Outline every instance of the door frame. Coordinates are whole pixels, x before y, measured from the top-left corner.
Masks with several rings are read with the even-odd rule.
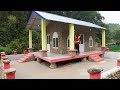
[[[47,50],[48,50],[48,52],[50,52],[50,34],[47,34],[47,37],[49,36],[49,39],[47,38]],[[48,43],[49,42],[49,44]],[[48,41],[49,40],[49,41]],[[49,47],[49,48],[48,48]]]
[[[80,40],[79,48],[80,52],[82,52],[84,52],[85,47],[83,46],[85,46],[84,43],[84,34],[79,34],[82,35],[83,35],[83,44],[81,44],[81,37]],[[81,45],[82,47],[82,51],[81,51]]]

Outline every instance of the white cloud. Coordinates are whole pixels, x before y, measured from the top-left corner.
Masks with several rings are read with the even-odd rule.
[[[120,24],[120,11],[99,11],[101,15],[105,17],[104,23],[105,22],[106,23],[115,23]]]

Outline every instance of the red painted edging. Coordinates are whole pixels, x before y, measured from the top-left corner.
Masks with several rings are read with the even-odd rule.
[[[101,77],[101,73],[97,73],[93,74],[90,74],[90,79],[100,79]]]
[[[86,54],[82,55],[78,56],[80,55],[73,56],[69,56],[65,58],[53,59],[52,60],[50,59],[44,58],[46,57],[39,56],[34,54],[35,57],[42,59],[50,63],[54,62],[58,62],[62,61],[71,60],[78,58],[90,57],[88,56],[92,55],[94,54]],[[93,53],[96,54],[104,54],[104,52],[99,52],[97,53]]]

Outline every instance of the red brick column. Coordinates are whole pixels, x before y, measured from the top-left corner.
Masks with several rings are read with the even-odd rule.
[[[6,60],[9,59],[5,56],[6,57],[2,57],[2,60]]]
[[[47,51],[49,50],[39,50],[42,57],[47,57]]]
[[[17,51],[14,51],[14,55],[17,55]]]
[[[78,50],[67,50],[68,54],[71,56],[75,56],[76,55],[76,51]]]
[[[16,69],[12,68],[8,69],[5,69],[6,79],[15,79],[15,75]]]
[[[101,47],[101,51],[106,51],[106,47]]]
[[[120,58],[117,58],[117,66],[120,66]]]
[[[106,52],[110,52],[109,48],[106,48]]]
[[[92,79],[101,79],[101,71],[103,71],[103,69],[102,68],[94,67],[95,68],[91,68],[87,70],[89,74],[89,78]]]
[[[1,54],[1,57],[5,57],[7,55],[5,54]]]
[[[10,67],[10,61],[8,60],[3,60],[3,65],[4,69],[9,69]]]
[[[31,53],[29,52],[33,52],[34,48],[28,48],[28,52]]]

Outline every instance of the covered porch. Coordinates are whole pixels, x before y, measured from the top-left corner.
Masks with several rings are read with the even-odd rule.
[[[69,27],[69,50],[65,50],[69,53],[70,56],[76,56],[75,50],[76,51],[74,47],[75,47],[74,44],[74,37],[75,25],[80,25],[88,27],[96,28],[102,31],[102,48],[103,50],[106,46],[105,45],[105,28],[102,27],[91,23],[79,20],[77,20],[61,16],[47,13],[38,11],[36,11],[32,13],[28,23],[27,26],[27,28],[29,28],[29,52],[32,52],[34,47],[32,47],[32,30],[39,30],[37,29],[41,30],[42,47],[42,49],[40,50],[40,54],[42,57],[46,57],[49,56],[47,52],[48,52],[47,43],[48,42],[47,39],[48,38],[46,32],[47,34],[47,26],[50,22],[51,21],[60,22],[70,24],[68,25]]]
[[[100,62],[105,60],[102,58],[104,57],[104,53],[106,52],[102,51],[92,51],[90,52],[85,52],[81,53],[78,55],[72,56],[68,54],[58,54],[47,52],[47,57],[43,57],[40,53],[41,52],[33,52],[32,55],[33,53],[39,63],[42,63],[40,62],[45,61],[49,63],[50,64],[50,68],[56,68],[57,67],[57,63],[64,62],[75,61],[79,62],[77,61],[92,61],[99,62],[97,59],[98,59],[102,60]],[[95,56],[95,60],[94,57],[91,56]]]

